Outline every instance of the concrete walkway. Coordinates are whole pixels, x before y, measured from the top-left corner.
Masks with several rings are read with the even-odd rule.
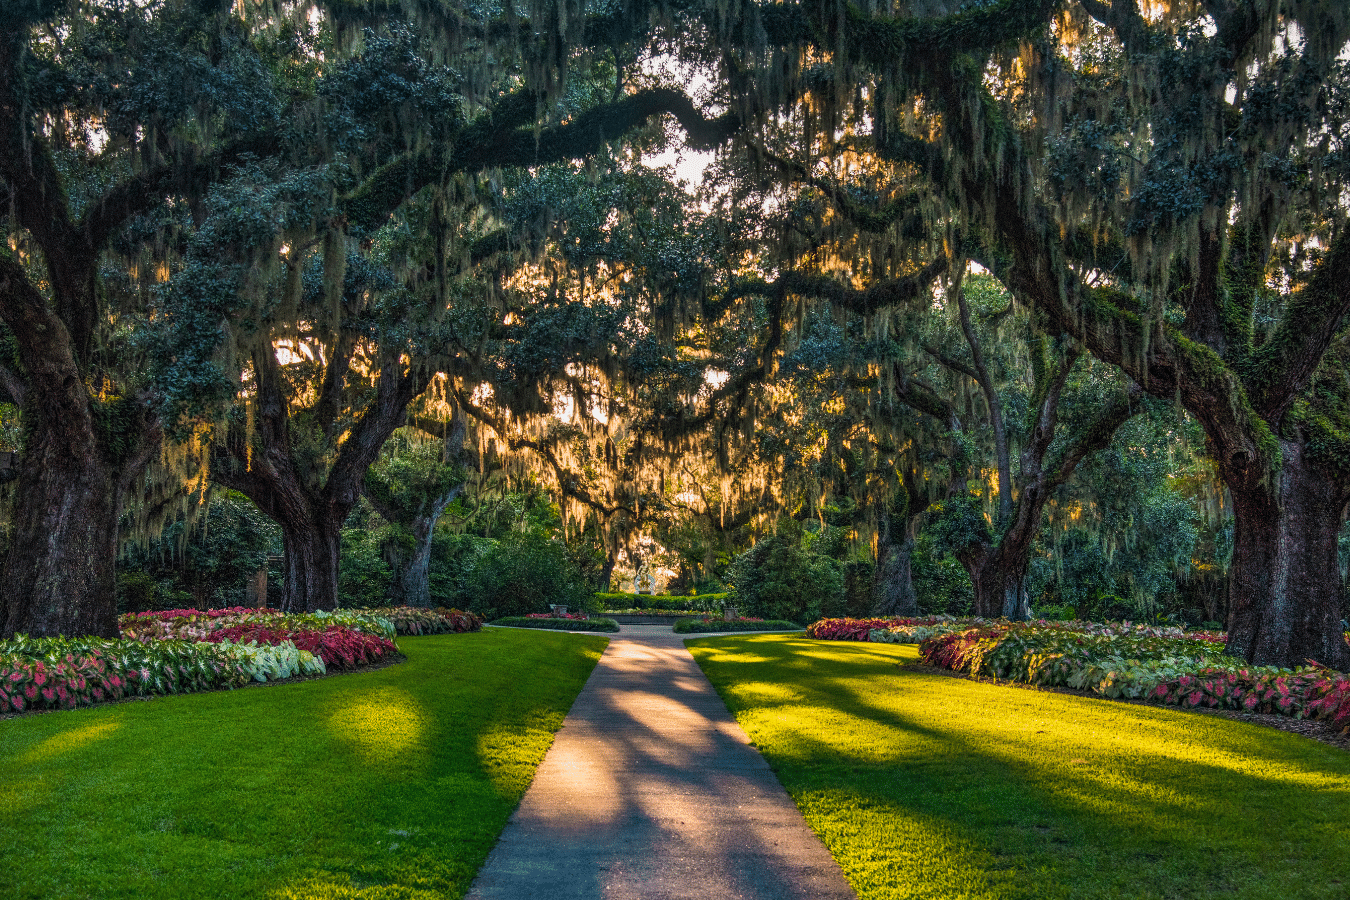
[[[626,626],[612,640],[569,713],[532,784],[466,897],[470,900],[630,900],[658,900],[726,898],[857,900],[836,863],[814,834],[683,645],[685,636],[673,634],[668,626]]]

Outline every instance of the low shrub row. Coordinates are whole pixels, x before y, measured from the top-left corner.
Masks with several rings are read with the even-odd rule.
[[[928,638],[977,626],[992,625],[1003,620],[989,620],[973,617],[955,617],[944,615],[917,617],[825,618],[812,623],[806,629],[808,637],[827,640],[843,640],[894,643],[920,643]],[[1226,641],[1226,635],[1219,632],[1187,630],[1176,626],[1156,626],[1136,624],[1127,621],[1102,623],[1082,622],[1049,622],[1041,620],[1032,624],[1066,628],[1081,634],[1108,636],[1116,635],[1134,637],[1188,638],[1205,641],[1222,646]]]
[[[234,607],[216,610],[183,609],[164,611],[126,614],[119,618],[119,626],[122,636],[141,640],[176,639],[195,641],[210,641],[213,633],[241,626],[257,626],[294,631],[321,631],[335,627],[343,627],[392,640],[398,632],[393,621],[368,611],[344,609],[303,614],[288,614],[275,609]]]
[[[693,633],[800,630],[801,626],[782,620],[766,620],[754,618],[740,618],[728,620],[717,618],[686,619],[675,624],[673,629],[675,633],[685,634]]]
[[[1336,728],[1350,728],[1350,675],[1313,665],[1295,670],[1244,665],[1223,653],[1222,634],[1118,625],[1090,627],[1082,623],[985,623],[928,639],[920,645],[920,659],[927,664],[969,674],[1038,685],[1086,690],[1104,697],[1146,699],[1180,706],[1255,711],[1326,720]]]
[[[626,610],[646,611],[658,609],[682,612],[697,611],[705,611],[719,607],[726,601],[728,594],[726,592],[694,595],[665,595],[598,592],[595,597],[605,611]]]
[[[685,617],[706,615],[706,611],[663,608],[630,608],[626,609],[605,609],[605,615],[668,616],[674,617],[681,616]]]
[[[499,626],[523,628],[533,628],[574,631],[601,632],[619,632],[619,625],[615,620],[606,618],[574,619],[549,616],[538,617],[532,616],[507,617],[496,620],[491,624]]]

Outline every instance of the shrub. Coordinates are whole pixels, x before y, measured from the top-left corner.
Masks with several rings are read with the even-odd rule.
[[[729,620],[710,618],[682,620],[674,625],[673,632],[683,634],[694,633],[760,631],[779,631],[800,630],[801,626],[788,621],[751,618],[741,618]]]
[[[552,605],[579,607],[590,592],[563,544],[544,536],[532,533],[512,533],[478,557],[464,581],[470,609],[485,616],[519,616],[545,611]]]
[[[554,630],[600,632],[617,632],[621,629],[614,619],[600,618],[584,619],[556,618],[545,616],[519,616],[517,617],[507,617],[493,621],[493,625],[508,627],[549,629]]]
[[[727,579],[734,587],[734,603],[746,614],[767,619],[812,621],[826,614],[837,612],[842,605],[844,582],[840,564],[832,558],[812,552],[791,534],[778,534],[764,539],[734,560],[728,570]]]
[[[727,592],[692,595],[655,595],[647,594],[598,592],[593,596],[601,603],[603,610],[645,610],[656,609],[686,612],[707,612],[721,608],[729,596]]]

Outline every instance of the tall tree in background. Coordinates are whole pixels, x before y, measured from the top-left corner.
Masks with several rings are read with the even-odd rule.
[[[282,104],[271,73],[219,4],[117,4],[26,0],[5,5],[6,25],[0,40],[0,207],[7,246],[0,250],[0,318],[13,339],[14,357],[4,361],[0,385],[22,412],[25,430],[4,570],[2,633],[116,635],[113,585],[116,531],[122,501],[159,451],[159,418],[154,390],[145,377],[144,357],[131,339],[165,258],[165,237],[233,159],[269,151]],[[164,208],[170,196],[185,204],[171,213]]]
[[[764,28],[761,61],[777,58],[776,72],[813,72],[822,98],[808,110],[816,134],[839,134],[843,121],[864,121],[854,145],[921,175],[930,189],[915,200],[930,221],[1063,332],[1161,398],[1177,400],[1202,426],[1236,513],[1228,650],[1253,662],[1293,666],[1309,659],[1350,668],[1350,651],[1342,638],[1335,572],[1336,537],[1350,491],[1350,420],[1342,333],[1350,300],[1350,235],[1345,227],[1350,78],[1344,58],[1350,33],[1350,11],[1344,4],[1244,1],[1161,4],[1144,14],[1133,0],[1002,0],[945,14],[921,16],[902,6],[807,2],[752,9],[739,21]]]

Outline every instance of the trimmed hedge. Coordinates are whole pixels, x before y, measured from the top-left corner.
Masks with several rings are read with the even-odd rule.
[[[508,627],[574,631],[601,632],[619,632],[619,625],[615,620],[604,618],[581,620],[557,618],[505,617],[492,622],[493,625]]]
[[[682,634],[695,633],[763,631],[777,631],[800,630],[802,626],[781,620],[737,619],[730,620],[716,619],[692,619],[679,622],[674,625],[674,632]]]
[[[727,592],[696,595],[664,595],[596,592],[595,597],[607,611],[632,609],[646,611],[655,609],[681,611],[704,611],[725,602],[729,595]]]

